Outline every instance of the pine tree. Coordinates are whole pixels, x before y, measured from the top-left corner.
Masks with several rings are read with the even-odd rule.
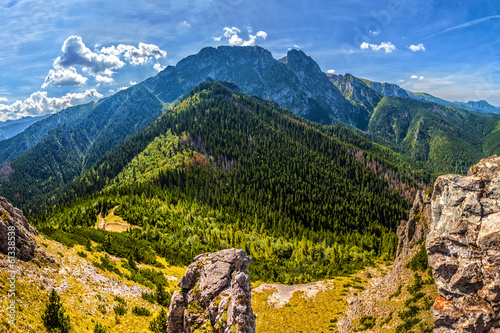
[[[44,314],[42,314],[42,320],[46,328],[50,331],[55,330],[56,332],[65,333],[69,332],[70,328],[71,328],[69,315],[65,315],[65,310],[60,300],[60,297],[54,289],[52,289]]]
[[[138,269],[138,268],[132,254],[130,256],[129,254],[128,262],[129,266],[135,271],[139,270]]]
[[[150,322],[150,326],[149,327],[152,332],[159,333],[166,333],[168,328],[167,313],[164,309],[165,308],[161,308],[159,315]]]

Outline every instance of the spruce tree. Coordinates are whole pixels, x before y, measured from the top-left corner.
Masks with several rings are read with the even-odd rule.
[[[60,297],[54,289],[52,289],[45,311],[42,315],[42,320],[45,326],[49,331],[53,331],[63,333],[68,333],[71,327],[69,315],[65,315],[65,310],[60,300]]]

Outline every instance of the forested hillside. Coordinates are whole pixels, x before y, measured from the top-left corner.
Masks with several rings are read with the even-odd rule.
[[[375,109],[370,121],[368,132],[373,140],[386,141],[397,151],[411,157],[422,164],[426,169],[431,170],[436,174],[453,173],[465,174],[470,166],[478,162],[481,158],[499,152],[498,139],[499,134],[497,129],[499,117],[484,117],[467,111],[452,107],[441,106],[434,103],[424,103],[407,98],[393,97],[384,97]]]
[[[217,83],[207,83],[199,86],[172,111],[168,111],[150,126],[122,144],[104,157],[91,169],[55,196],[64,201],[37,215],[36,223],[49,234],[66,232],[65,237],[75,237],[94,225],[99,212],[119,205],[115,213],[131,224],[142,227],[142,231],[134,230],[119,236],[139,238],[150,243],[150,247],[173,264],[187,264],[195,254],[230,247],[245,248],[255,260],[251,267],[254,279],[295,282],[331,277],[365,265],[376,258],[393,258],[396,242],[395,229],[400,220],[406,218],[409,204],[395,184],[395,178],[406,187],[422,187],[426,176],[412,171],[404,162],[389,164],[384,163],[393,153],[345,129],[320,126],[302,119],[290,112],[228,89]]]

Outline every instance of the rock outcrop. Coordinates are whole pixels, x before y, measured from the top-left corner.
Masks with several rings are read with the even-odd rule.
[[[402,220],[397,230],[398,244],[395,262],[396,266],[400,262],[405,264],[418,250],[417,243],[423,239],[425,239],[429,231],[429,221],[431,221],[430,198],[431,198],[430,193],[426,195],[426,192],[418,191],[415,197],[413,205],[410,211],[408,220]]]
[[[9,251],[9,242],[12,243],[12,235],[8,232],[15,232],[15,259],[18,260],[31,261],[35,256],[44,261],[54,262],[39,246],[33,236],[39,235],[38,231],[30,225],[21,210],[12,206],[4,197],[0,197],[0,252],[7,254],[13,251]]]
[[[432,221],[426,243],[427,252],[440,297],[436,301],[433,310],[435,325],[435,332],[500,332],[500,157],[494,156],[481,161],[470,169],[467,176],[451,175],[441,176],[436,180],[432,197]]]
[[[229,249],[213,253],[201,254],[194,258],[194,262],[189,266],[179,285],[183,289],[173,294],[168,316],[168,333],[192,333],[197,331],[202,332],[229,333],[233,332],[246,333],[255,333],[255,318],[251,306],[251,288],[249,282],[249,274],[247,268],[252,260],[243,250]]]

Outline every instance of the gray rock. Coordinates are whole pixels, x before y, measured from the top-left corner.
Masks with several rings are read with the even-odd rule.
[[[15,259],[18,260],[31,261],[35,256],[40,260],[52,263],[56,261],[46,254],[39,246],[33,236],[39,235],[38,231],[30,225],[20,209],[13,207],[4,197],[0,197],[0,252],[9,255],[9,242],[10,233],[14,227],[15,237]]]
[[[498,332],[500,328],[500,158],[495,155],[480,162],[471,168],[467,176],[451,175],[441,176],[436,180],[432,197],[432,221],[426,243],[429,260],[429,264],[432,269],[440,297],[436,302],[433,308],[436,332]]]
[[[249,281],[249,274],[247,268],[252,260],[243,250],[229,249],[213,253],[201,254],[194,258],[194,262],[189,266],[179,285],[183,289],[173,294],[168,316],[168,333],[191,333],[197,330],[204,331],[210,330],[216,333],[229,333],[233,330],[239,333],[255,333],[255,318],[251,306],[251,287]]]

